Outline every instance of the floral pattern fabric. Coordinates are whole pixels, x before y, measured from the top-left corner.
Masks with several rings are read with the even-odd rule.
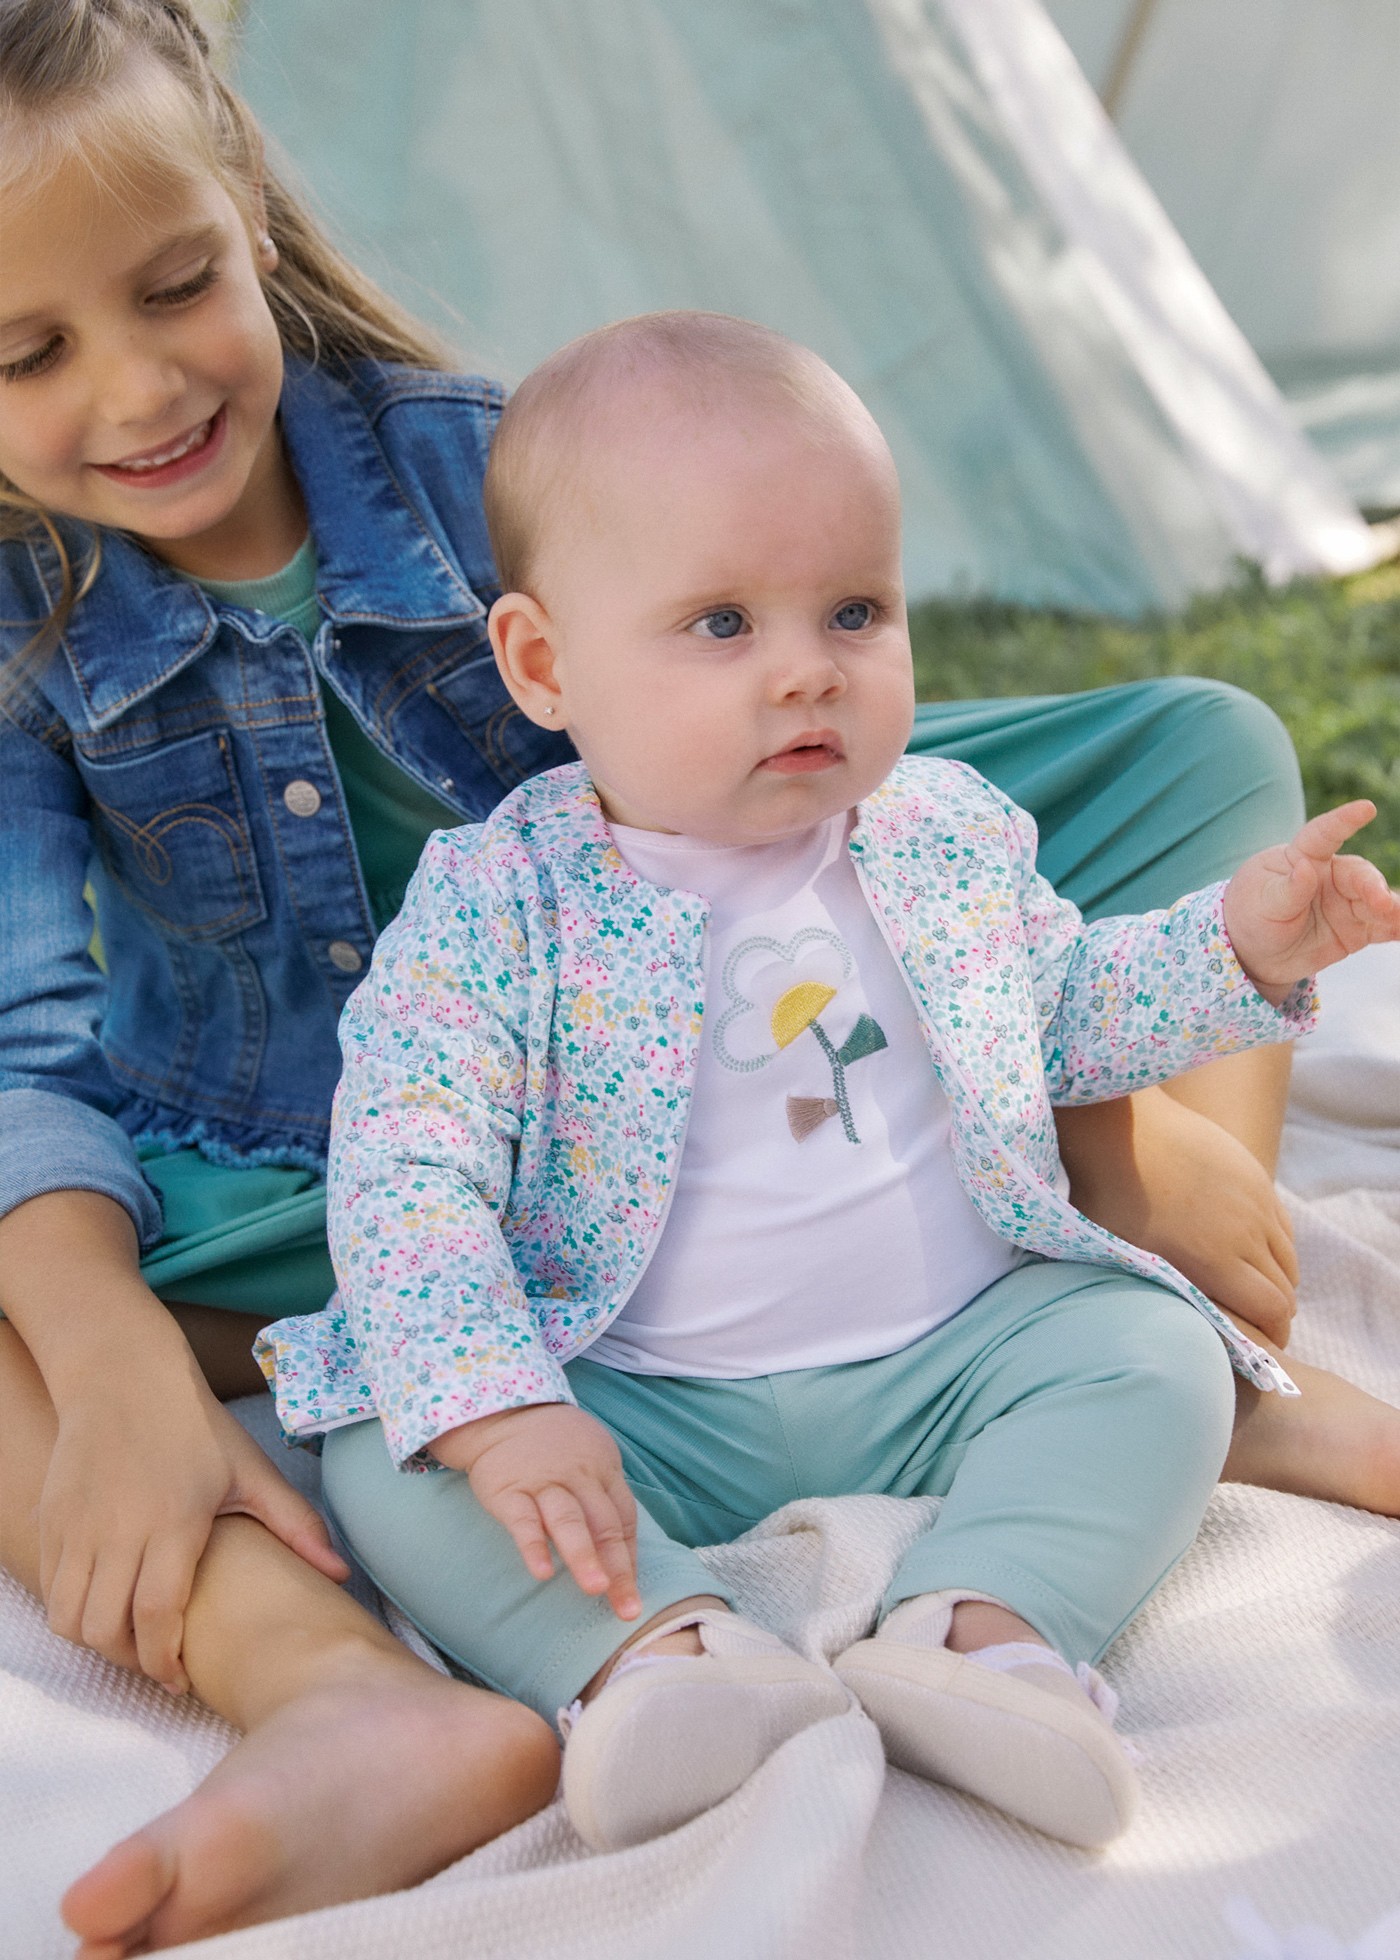
[[[341,1024],[344,1070],[336,1101],[329,1181],[329,1232],[340,1292],[322,1312],[269,1326],[257,1345],[285,1433],[294,1440],[377,1415],[396,1462],[421,1467],[427,1443],[459,1424],[507,1408],[572,1399],[563,1370],[619,1312],[659,1237],[682,1150],[704,1007],[706,902],[643,882],[621,859],[582,764],[527,780],[482,825],[436,835]],[[1305,982],[1277,1009],[1260,996],[1235,958],[1224,925],[1219,885],[1152,914],[1087,923],[1035,870],[1035,824],[965,764],[906,757],[861,808],[849,845],[866,897],[912,989],[934,1068],[952,1107],[955,1170],[979,1212],[997,1234],[1040,1256],[1116,1266],[1179,1291],[1217,1326],[1238,1371],[1261,1387],[1293,1389],[1285,1373],[1170,1265],[1094,1225],[1059,1196],[1053,1105],[1113,1099],[1240,1048],[1294,1038],[1312,1024],[1316,997]]]

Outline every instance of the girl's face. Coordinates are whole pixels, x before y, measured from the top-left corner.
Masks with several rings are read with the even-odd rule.
[[[261,285],[259,259],[236,204],[212,175],[107,189],[74,157],[34,190],[9,193],[0,232],[0,473],[49,511],[133,533],[174,566],[202,577],[256,577],[278,570],[299,544],[305,521],[275,421],[282,380],[282,346]],[[275,250],[263,250],[261,271],[276,265]]]

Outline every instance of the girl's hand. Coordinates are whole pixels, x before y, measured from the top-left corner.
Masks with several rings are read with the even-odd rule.
[[[1303,826],[1291,844],[1266,850],[1247,860],[1225,888],[1224,919],[1239,963],[1266,998],[1280,1003],[1294,984],[1368,944],[1400,939],[1400,897],[1389,889],[1381,872],[1363,858],[1337,855],[1342,845],[1377,814],[1373,802],[1357,800],[1318,816]]]
[[[1138,1092],[1128,1101],[1056,1111],[1062,1153],[1072,1178],[1071,1201],[1091,1219],[1122,1238],[1168,1260],[1227,1313],[1262,1330],[1280,1348],[1288,1341],[1295,1310],[1298,1268],[1291,1223],[1272,1180],[1249,1149],[1218,1124],[1157,1088]]]
[[[636,1504],[624,1478],[618,1446],[604,1426],[581,1409],[567,1404],[543,1404],[501,1412],[470,1422],[436,1439],[429,1447],[438,1461],[467,1475],[475,1498],[510,1532],[532,1577],[543,1581],[554,1575],[550,1541],[584,1593],[606,1596],[620,1620],[633,1620],[642,1610],[636,1580]]]
[[[331,1547],[325,1525],[312,1506],[283,1479],[261,1449],[202,1384],[191,1356],[187,1382],[167,1371],[104,1383],[102,1394],[69,1400],[58,1408],[58,1432],[40,1503],[40,1585],[52,1629],[124,1666],[138,1669],[175,1694],[189,1686],[181,1659],[184,1610],[215,1517],[237,1512],[254,1517],[307,1562],[338,1583],[349,1570]]]
[[[215,1516],[239,1511],[255,1518],[311,1565],[338,1583],[349,1576],[319,1517],[212,1395],[190,1347],[169,1312],[141,1281],[135,1230],[125,1210],[106,1195],[79,1189],[51,1192],[29,1199],[0,1218],[0,1303],[43,1378],[57,1418],[57,1431],[39,1505],[40,1590],[53,1630],[155,1680],[178,1694],[189,1686],[180,1658],[185,1607]]]

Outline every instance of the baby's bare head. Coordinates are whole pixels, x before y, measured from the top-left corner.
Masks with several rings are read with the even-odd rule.
[[[894,471],[883,437],[858,396],[819,356],[768,327],[727,315],[695,311],[668,311],[638,316],[593,331],[566,345],[530,373],[508,402],[491,449],[484,490],[486,519],[503,589],[539,595],[543,564],[552,543],[586,526],[606,525],[611,507],[604,488],[609,469],[639,463],[662,429],[681,468],[687,427],[708,434],[730,426],[737,434],[775,416],[793,424],[817,450],[853,444]]]

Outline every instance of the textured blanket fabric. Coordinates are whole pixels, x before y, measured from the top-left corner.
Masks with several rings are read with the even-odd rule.
[[[797,1737],[727,1804],[676,1834],[621,1856],[587,1856],[556,1808],[418,1889],[178,1949],[211,1960],[714,1960],[928,1960],[944,1952],[974,1960],[1243,1960],[1246,1955],[1392,1960],[1400,1947],[1400,1837],[1400,1523],[1266,1492],[1225,1487],[1215,1497],[1198,1543],[1108,1659],[1104,1670],[1123,1698],[1122,1727],[1143,1752],[1144,1814],[1124,1840],[1097,1859],[1048,1842],[965,1799],[884,1769],[874,1729],[854,1714]],[[222,1722],[55,1639],[20,1589],[0,1580],[0,1952],[17,1960],[66,1960],[73,1946],[55,1917],[61,1888],[110,1842],[186,1794],[234,1739]],[[1305,1280],[1295,1350],[1400,1403],[1400,1070],[1399,957],[1367,956],[1366,987],[1338,993],[1301,1065],[1286,1167],[1294,1188],[1317,1193],[1293,1203]],[[930,1505],[861,1498],[793,1506],[713,1558],[752,1613],[812,1653],[833,1654],[865,1628],[896,1558]],[[1355,1084],[1350,1103],[1335,1094],[1338,1061]],[[252,1403],[248,1421],[266,1436],[267,1407]]]

